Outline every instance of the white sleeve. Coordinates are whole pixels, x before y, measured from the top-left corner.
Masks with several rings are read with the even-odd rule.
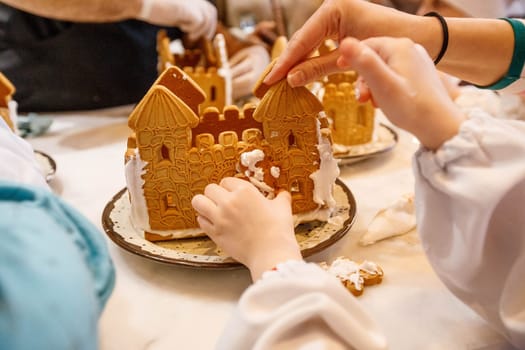
[[[217,349],[307,349],[346,349],[350,348],[371,350],[386,349],[386,341],[376,324],[352,294],[346,290],[339,280],[326,272],[317,265],[300,261],[289,261],[278,266],[276,271],[266,272],[261,279],[248,288],[241,297],[232,319],[227,326],[218,344]]]
[[[424,249],[436,272],[451,291],[509,339],[517,348],[525,348],[525,126],[525,122],[494,119],[479,110],[474,110],[462,125],[459,134],[447,142],[435,153],[422,149],[414,157],[414,170],[416,178],[416,211],[419,231]]]
[[[21,138],[13,133],[4,120],[0,117],[0,180],[5,180],[30,185],[34,185],[49,188],[42,173],[39,169],[38,164],[31,145]]]

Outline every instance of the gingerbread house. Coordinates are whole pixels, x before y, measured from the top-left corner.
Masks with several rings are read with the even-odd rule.
[[[170,45],[170,40],[165,30],[160,30],[157,35],[157,44],[158,64],[157,68],[159,75],[163,73],[166,68],[174,65],[180,68],[205,91],[205,99],[199,107],[203,110],[209,107],[215,107],[221,110],[227,105],[232,104],[231,95],[231,77],[228,62],[228,56],[224,36],[220,33],[215,36],[213,42],[203,38],[198,41],[198,45],[194,48],[190,49],[185,49],[182,54],[175,54],[171,52]]]
[[[12,105],[14,101],[12,100],[12,96],[15,92],[15,88],[11,82],[0,72],[0,117],[5,120],[9,127],[14,130],[13,118],[12,117],[10,111],[13,107]]]
[[[371,102],[362,103],[357,100],[355,94],[355,83],[358,75],[355,72],[350,71],[327,76],[323,81],[324,87],[324,92],[322,98],[323,107],[331,122],[331,130],[334,143],[347,146],[366,143],[372,140],[374,129],[374,120],[375,110]]]
[[[234,176],[244,178],[255,185],[265,194],[270,197],[282,189],[291,191],[293,212],[298,215],[308,213],[310,219],[327,220],[335,205],[332,193],[335,180],[339,173],[337,163],[332,156],[330,134],[327,122],[318,99],[305,88],[291,88],[284,80],[268,89],[257,108],[252,104],[247,104],[241,109],[235,106],[227,106],[222,111],[212,106],[199,113],[199,106],[205,99],[205,93],[185,72],[175,66],[171,66],[163,72],[129,117],[128,125],[134,131],[128,140],[128,149],[126,153],[126,176],[132,208],[132,219],[136,227],[144,231],[148,240],[162,240],[201,235],[191,203],[193,196],[203,192],[206,185],[219,182],[223,177]]]

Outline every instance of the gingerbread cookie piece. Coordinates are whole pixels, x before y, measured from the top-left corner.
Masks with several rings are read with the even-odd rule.
[[[365,285],[366,286],[382,283],[383,271],[377,264],[366,260],[360,264],[357,263],[349,259],[340,256],[329,265],[324,262],[319,265],[331,274],[338,278],[345,287],[355,296],[359,296],[363,293]]]

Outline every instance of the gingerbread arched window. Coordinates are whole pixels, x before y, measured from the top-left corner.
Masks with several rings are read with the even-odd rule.
[[[159,161],[161,162],[168,161],[166,162],[171,162],[170,150],[167,145],[163,144],[162,144],[159,151]]]
[[[293,131],[290,131],[288,135],[288,148],[297,147],[297,142],[295,134],[294,135]]]
[[[164,196],[161,208],[162,210],[161,212],[163,216],[172,215],[177,215],[179,214],[179,210],[175,197],[173,193],[167,192]]]

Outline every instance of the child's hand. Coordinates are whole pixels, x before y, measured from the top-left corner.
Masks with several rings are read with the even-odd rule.
[[[376,104],[394,124],[414,134],[424,146],[430,149],[437,149],[445,141],[457,134],[460,125],[464,118],[463,114],[451,99],[438,74],[432,61],[423,47],[407,39],[397,39],[384,37],[367,39],[361,42],[352,38],[348,38],[342,41],[339,50],[340,56],[337,63],[341,68],[353,68],[364,79]]]
[[[290,194],[286,192],[280,192],[274,200],[266,199],[250,182],[236,178],[224,178],[219,185],[211,184],[206,187],[204,195],[196,195],[191,203],[199,215],[197,219],[200,226],[216,244],[235,259],[248,267],[254,280],[258,279],[263,272],[270,269],[280,262],[293,259],[302,260],[298,243],[295,238]]]
[[[183,0],[142,0],[142,7],[137,17],[150,23],[162,26],[174,26],[178,27],[188,35],[190,41],[194,41],[203,36],[211,40],[217,29],[217,11],[215,7],[206,0],[193,0],[189,1]]]

